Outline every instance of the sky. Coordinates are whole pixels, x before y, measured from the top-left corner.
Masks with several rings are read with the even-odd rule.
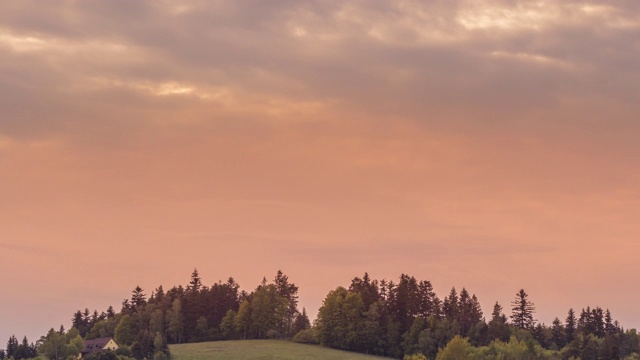
[[[368,272],[373,278],[397,279],[402,272],[431,282],[442,299],[454,285],[477,295],[488,317],[496,300],[507,310],[517,291],[523,287],[537,307],[536,319],[549,325],[555,316],[564,319],[569,308],[606,307],[626,327],[638,327],[640,206],[640,1],[586,1],[446,0],[420,1],[59,1],[54,4],[28,1],[0,2],[0,332],[0,348],[12,334],[35,341],[50,328],[69,327],[75,310],[117,308],[138,284],[149,294],[158,286],[186,284],[195,267],[207,286],[232,275],[247,292],[280,269],[299,287],[300,304],[314,317],[328,291]]]

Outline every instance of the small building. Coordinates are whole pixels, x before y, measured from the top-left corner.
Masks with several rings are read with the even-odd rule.
[[[102,337],[104,338],[99,338],[91,340],[84,340],[84,347],[81,353],[81,357],[84,357],[98,351],[112,350],[114,351],[119,348],[118,344],[112,338],[108,337]]]

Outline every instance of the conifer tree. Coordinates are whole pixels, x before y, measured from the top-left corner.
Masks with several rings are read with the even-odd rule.
[[[535,308],[533,303],[527,299],[529,295],[522,288],[516,295],[516,297],[512,303],[512,313],[511,317],[513,325],[521,329],[532,329],[535,322],[533,318],[533,315],[535,311]]]
[[[552,336],[551,339],[558,349],[563,348],[566,344],[566,336],[565,329],[560,320],[556,317],[553,321],[551,331]]]
[[[14,357],[19,345],[19,343],[15,335],[12,335],[9,339],[7,343],[6,350],[6,354],[7,358],[11,358]]]
[[[459,311],[458,306],[459,299],[455,287],[452,287],[449,296],[444,298],[443,305],[443,311],[445,318],[451,321],[457,320]]]
[[[187,288],[187,292],[198,292],[202,286],[202,282],[197,269],[194,269],[193,273],[192,271],[190,282]]]
[[[604,320],[605,318],[605,331],[607,335],[612,335],[617,332],[617,330],[613,323],[613,320],[610,312],[608,308],[607,310],[606,308]]]
[[[146,305],[146,296],[143,292],[143,290],[140,286],[136,286],[136,288],[132,291],[131,302],[130,301],[133,312]]]
[[[575,338],[577,326],[576,322],[577,322],[574,310],[570,307],[567,317],[565,321],[565,326],[566,344],[568,344],[572,342]]]
[[[493,309],[492,313],[492,317],[488,325],[488,331],[487,340],[490,341],[498,339],[504,342],[508,341],[510,334],[509,327],[507,323],[507,317],[502,313],[503,307],[496,302]]]
[[[115,312],[113,307],[111,306],[110,305],[106,312],[106,315],[107,319],[111,319],[115,317]]]
[[[311,327],[311,325],[310,321],[306,312],[306,310],[303,306],[302,313],[298,313],[293,324],[293,331],[294,335],[303,330],[307,329]]]

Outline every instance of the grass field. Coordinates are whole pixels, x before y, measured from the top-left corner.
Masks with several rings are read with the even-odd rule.
[[[362,360],[389,359],[384,357],[371,356],[332,349],[314,345],[308,345],[278,340],[246,340],[242,341],[222,341],[173,345],[169,347],[174,360],[230,360],[235,359],[262,360],[273,359],[294,360],[309,360],[313,359],[334,360]]]

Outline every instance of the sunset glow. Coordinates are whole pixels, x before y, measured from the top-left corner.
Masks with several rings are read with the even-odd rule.
[[[507,307],[516,291],[524,287],[539,310],[535,318],[547,324],[570,309],[596,305],[608,308],[625,327],[640,327],[640,316],[637,312],[640,224],[640,1],[469,1],[199,1],[67,1],[45,6],[37,1],[0,2],[0,253],[4,271],[0,272],[0,342],[14,333],[34,341],[51,327],[68,326],[76,309],[116,307],[139,284],[149,295],[156,286],[185,284],[196,267],[206,285],[232,277],[247,291],[280,269],[300,288],[300,303],[313,318],[328,291],[367,271],[375,278],[396,279],[402,272],[432,281],[436,292],[444,297],[452,286],[476,293],[487,316],[496,300]]]

